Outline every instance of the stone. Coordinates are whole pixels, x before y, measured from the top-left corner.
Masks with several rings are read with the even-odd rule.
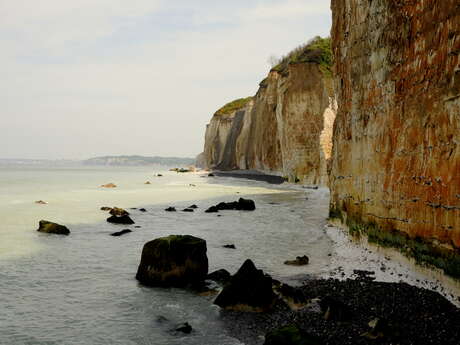
[[[102,211],[109,211],[113,208],[110,207],[104,206],[99,209]]]
[[[226,283],[230,280],[231,276],[231,275],[227,270],[223,269],[219,269],[207,275],[206,279],[214,281],[220,283]]]
[[[387,320],[380,318],[373,318],[368,324],[371,329],[370,331],[363,334],[361,336],[374,340],[379,338],[383,338],[384,337],[390,333],[390,328]]]
[[[152,183],[149,181],[147,181],[143,184],[150,185]]]
[[[207,213],[217,212],[221,210],[233,210],[254,211],[256,208],[255,203],[253,200],[241,198],[237,201],[231,202],[221,202],[218,204],[214,206],[212,206],[205,211]]]
[[[180,332],[187,334],[190,334],[192,331],[192,326],[187,322],[184,323],[179,325],[175,327],[175,331]]]
[[[252,211],[256,209],[255,203],[253,200],[241,198],[238,200],[238,204],[236,209],[239,210]]]
[[[208,271],[208,263],[206,241],[202,239],[188,235],[172,235],[156,239],[145,244],[142,251],[141,261],[135,278],[142,283],[149,286],[176,287],[183,287],[202,283],[206,278]]]
[[[214,177],[216,176],[212,173],[210,173],[209,172],[208,177]]]
[[[70,230],[65,226],[59,224],[44,220],[40,220],[39,223],[39,227],[36,231],[47,233],[64,235],[68,235],[70,234]]]
[[[273,330],[267,333],[265,337],[264,345],[319,345],[323,344],[320,339],[305,332],[301,330],[295,325],[288,325],[277,329]]]
[[[213,206],[209,207],[206,211],[205,209],[205,213],[217,213],[219,211],[217,207],[216,206]]]
[[[43,204],[44,205],[49,203],[47,202],[42,200],[38,200],[34,202],[37,204]]]
[[[236,246],[233,244],[227,244],[222,246],[224,247],[222,248],[232,249],[236,249]]]
[[[286,265],[301,266],[306,265],[309,263],[309,259],[308,256],[304,255],[305,256],[297,256],[295,260],[288,260],[283,263]]]
[[[142,212],[146,212],[148,211],[144,208],[140,208],[139,211]]]
[[[176,212],[176,211],[175,207],[169,207],[165,209],[165,211],[170,212]]]
[[[163,177],[163,175],[161,174],[157,174],[157,177]]]
[[[118,186],[113,183],[108,183],[106,184],[102,185],[99,187],[106,188],[115,188]]]
[[[196,209],[199,207],[195,204],[192,205],[187,208],[192,209]]]
[[[107,217],[107,222],[111,223],[118,224],[130,225],[136,223],[127,215],[126,215],[118,217],[119,216],[112,216],[108,218]]]
[[[182,212],[194,212],[194,209],[188,208],[184,209],[183,208]]]
[[[252,261],[248,259],[243,264],[234,276],[230,280],[217,297],[214,303],[222,308],[230,310],[250,312],[261,312],[270,310],[276,302],[276,296],[273,291],[272,286],[272,278],[264,273],[262,270],[257,269]]]
[[[129,215],[129,212],[128,212],[122,208],[114,207],[110,209],[109,213],[114,216],[122,216]]]
[[[115,237],[124,235],[125,234],[133,232],[129,229],[125,229],[118,232],[115,232],[110,234],[111,236],[115,236]]]

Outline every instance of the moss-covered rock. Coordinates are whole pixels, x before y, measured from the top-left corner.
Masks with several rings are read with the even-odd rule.
[[[319,339],[301,330],[296,326],[290,325],[269,332],[266,336],[264,345],[318,345],[322,344]]]
[[[66,227],[62,225],[44,220],[40,220],[39,223],[39,227],[37,231],[46,233],[50,233],[64,235],[68,235],[70,234],[70,230]]]
[[[257,269],[252,261],[248,259],[244,263],[217,297],[214,304],[226,309],[232,310],[254,312],[260,312],[269,310],[274,304],[276,300],[276,296],[273,291],[272,286],[272,278],[261,270]]]
[[[145,244],[143,248],[141,260],[136,276],[137,280],[146,285],[152,286],[175,287],[184,287],[188,285],[197,285],[205,280],[208,272],[208,263],[206,241],[202,239],[188,235],[169,235],[171,236],[156,239]]]

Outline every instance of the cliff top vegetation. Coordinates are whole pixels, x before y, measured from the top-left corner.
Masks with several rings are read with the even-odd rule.
[[[271,71],[275,71],[282,74],[286,72],[288,67],[291,64],[306,63],[318,63],[323,73],[328,76],[332,76],[332,67],[333,61],[331,45],[331,37],[323,38],[317,36],[305,44],[301,45],[290,52],[286,55],[276,61],[276,64],[272,67]]]
[[[249,97],[245,98],[240,98],[226,104],[218,110],[215,114],[216,115],[224,115],[229,114],[244,107],[245,106],[254,98],[252,97]]]

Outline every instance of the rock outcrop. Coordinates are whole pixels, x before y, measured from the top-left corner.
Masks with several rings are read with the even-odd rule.
[[[49,233],[63,235],[68,235],[70,234],[70,230],[65,226],[55,223],[44,220],[40,220],[39,223],[39,228],[36,230],[40,232]]]
[[[214,115],[206,129],[204,154],[207,168],[211,169],[228,170],[240,169],[257,170],[265,173],[288,177],[291,182],[300,181],[311,184],[324,184],[327,180],[326,167],[331,151],[332,126],[335,116],[335,101],[333,93],[332,80],[329,69],[329,39],[316,38],[311,43],[292,52],[270,71],[266,79],[261,82],[259,89],[255,96],[239,107],[225,114],[219,111]]]
[[[169,286],[180,287],[199,284],[205,280],[208,273],[208,263],[206,241],[189,235],[169,235],[171,236],[156,239],[145,244],[142,251],[141,261],[135,278],[145,285],[169,287]]]
[[[361,226],[371,224],[385,233],[393,230],[408,235],[411,239],[420,238],[434,245],[454,249],[460,249],[460,13],[459,0],[428,1],[397,0],[332,0],[333,20],[332,37],[335,66],[335,87],[337,91],[338,111],[334,129],[333,152],[330,181],[331,191],[331,215],[347,219],[349,224]]]

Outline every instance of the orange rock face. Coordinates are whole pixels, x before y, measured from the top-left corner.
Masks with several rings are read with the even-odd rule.
[[[335,87],[337,91],[338,111],[334,129],[333,154],[330,175],[331,207],[363,222],[374,222],[383,229],[394,229],[453,247],[460,248],[460,9],[459,0],[377,0],[332,0],[333,20],[332,37],[335,62]]]
[[[323,184],[327,182],[326,164],[331,152],[332,123],[335,117],[335,109],[332,88],[332,80],[324,75],[316,63],[300,63],[290,65],[285,73],[280,73],[272,71],[262,83],[252,102],[244,108],[226,116],[215,115],[207,127],[204,153],[208,168],[227,169],[249,169],[288,177],[290,181],[300,180],[305,183],[316,184]]]

